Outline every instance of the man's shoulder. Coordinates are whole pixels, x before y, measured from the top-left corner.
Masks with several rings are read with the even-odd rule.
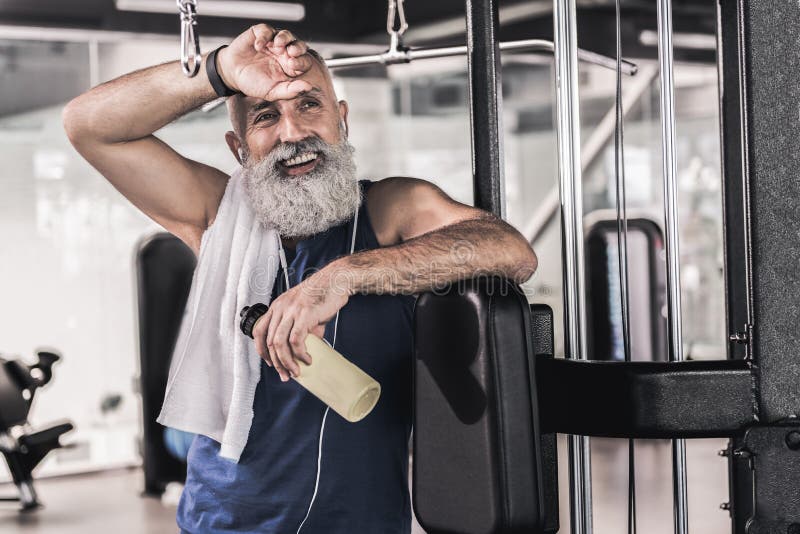
[[[383,246],[394,244],[400,242],[400,231],[406,219],[414,216],[412,212],[426,204],[425,198],[438,194],[439,190],[434,184],[423,179],[403,176],[393,176],[372,182],[365,196],[367,211],[379,242]]]
[[[365,201],[372,218],[381,217],[392,217],[398,215],[400,211],[407,212],[424,203],[425,199],[440,193],[440,189],[429,181],[418,178],[402,176],[392,176],[371,182],[365,196]]]
[[[390,176],[382,179],[370,181],[369,189],[367,195],[368,202],[380,202],[404,200],[412,196],[426,193],[427,192],[434,192],[439,189],[431,182],[421,178],[402,176]]]
[[[373,186],[394,187],[402,187],[427,186],[434,186],[431,182],[422,178],[406,176],[389,176],[375,180],[366,180],[371,182]]]

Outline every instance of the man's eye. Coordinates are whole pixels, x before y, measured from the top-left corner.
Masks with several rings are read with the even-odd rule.
[[[277,116],[277,114],[273,113],[264,113],[256,118],[256,122],[262,122],[265,120],[269,121],[274,120]]]
[[[319,107],[319,103],[318,103],[314,101],[306,101],[306,102],[302,104],[302,108],[306,109],[310,108]]]

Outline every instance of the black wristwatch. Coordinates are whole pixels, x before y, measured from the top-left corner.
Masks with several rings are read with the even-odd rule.
[[[206,70],[207,76],[216,94],[220,97],[228,97],[239,93],[237,91],[233,90],[226,85],[219,74],[217,69],[217,65],[216,61],[218,52],[228,45],[223,45],[208,54],[206,61]]]

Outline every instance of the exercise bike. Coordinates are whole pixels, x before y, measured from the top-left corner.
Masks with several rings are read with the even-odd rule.
[[[0,497],[0,501],[20,501],[23,511],[29,511],[41,507],[33,483],[33,470],[50,451],[64,446],[59,441],[60,436],[74,428],[70,422],[55,424],[40,430],[34,430],[28,422],[28,416],[36,390],[47,384],[52,378],[52,365],[60,359],[60,355],[53,352],[39,351],[37,363],[29,366],[17,360],[6,360],[0,356],[0,451],[4,456],[14,483],[20,495],[12,497]]]

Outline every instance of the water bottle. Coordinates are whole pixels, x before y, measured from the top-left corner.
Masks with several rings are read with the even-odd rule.
[[[367,416],[378,402],[381,391],[381,385],[366,373],[335,350],[325,341],[313,334],[308,334],[304,342],[306,350],[313,360],[310,365],[298,360],[300,375],[292,378],[304,387],[346,420],[352,422],[357,422]],[[244,307],[240,313],[240,329],[246,335],[252,338],[252,330],[256,322],[268,309],[266,305],[261,303]]]

